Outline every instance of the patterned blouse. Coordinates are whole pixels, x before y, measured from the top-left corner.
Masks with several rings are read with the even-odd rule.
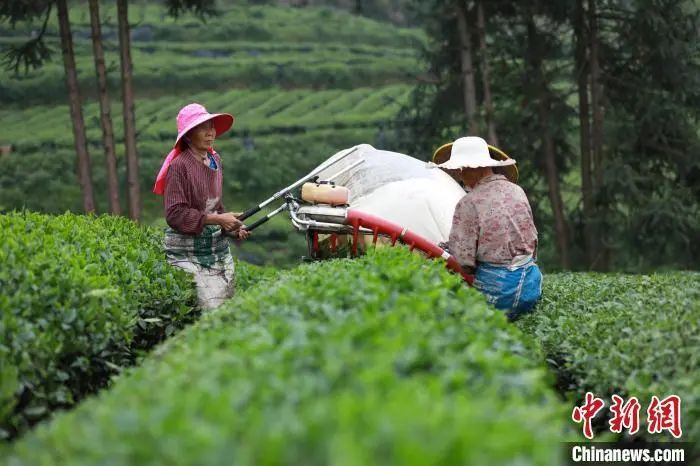
[[[536,257],[537,241],[537,233],[530,206],[525,193],[521,187],[507,180],[504,175],[494,174],[482,178],[458,203],[455,209],[448,245],[451,252],[462,266],[474,268],[482,262],[498,265],[510,265],[523,256],[531,255]]]

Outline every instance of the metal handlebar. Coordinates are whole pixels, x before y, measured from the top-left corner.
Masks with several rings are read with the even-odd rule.
[[[294,183],[279,191],[269,198],[258,205],[245,211],[238,219],[242,221],[258,212],[267,205],[276,200],[281,198],[299,186],[316,176],[322,171],[334,165],[338,162],[356,151],[360,147],[356,146],[347,152],[333,161],[324,165],[319,166],[304,177],[298,180]]]

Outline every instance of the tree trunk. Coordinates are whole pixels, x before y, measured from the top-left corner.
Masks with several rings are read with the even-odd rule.
[[[590,60],[591,86],[591,98],[593,122],[592,129],[592,148],[594,167],[595,185],[600,186],[602,171],[602,118],[600,82],[599,51],[597,33],[597,22],[595,0],[589,0],[589,20]]]
[[[598,31],[596,5],[596,0],[588,0],[589,33],[590,53],[590,65],[592,120],[592,140],[593,178],[593,191],[595,198],[595,214],[596,232],[594,236],[596,243],[594,257],[591,267],[596,270],[604,270],[608,269],[609,252],[605,242],[605,224],[606,214],[605,203],[602,199],[603,133],[603,114],[601,94],[599,56]]]
[[[486,40],[486,33],[483,0],[477,0],[477,24],[480,48],[482,81],[485,116],[489,142],[496,147],[500,146],[497,136],[494,112],[494,108],[490,84],[490,73],[488,59]]]
[[[141,214],[140,188],[138,159],[136,147],[136,138],[134,108],[134,98],[132,86],[132,62],[130,52],[130,42],[127,0],[117,0],[118,27],[119,35],[122,89],[123,111],[126,155],[127,163],[127,174],[129,201],[129,213],[132,220],[139,221]]]
[[[467,20],[467,11],[465,1],[455,0],[455,12],[457,21],[460,47],[460,54],[461,68],[463,83],[463,93],[465,113],[467,121],[467,130],[469,135],[478,135],[479,132],[476,117],[476,93],[474,73],[472,47]]]
[[[83,199],[83,208],[86,213],[95,213],[95,205],[91,173],[90,158],[88,153],[86,136],[81,104],[71,33],[66,0],[57,0],[57,6],[59,29],[65,73],[66,85],[69,98],[69,104],[74,136],[74,141],[77,159],[78,177]]]
[[[564,213],[564,209],[559,182],[559,175],[556,160],[554,142],[549,126],[550,113],[547,105],[545,96],[541,96],[538,105],[540,118],[543,124],[543,143],[548,193],[555,222],[555,228],[557,239],[557,246],[560,256],[560,264],[562,268],[566,270],[570,269],[571,264],[570,260],[568,227]]]
[[[556,153],[554,139],[551,129],[551,112],[549,108],[549,93],[542,67],[541,39],[536,29],[534,19],[531,13],[527,23],[528,51],[531,70],[531,79],[534,84],[534,90],[537,102],[537,108],[541,129],[545,171],[548,187],[548,193],[554,218],[557,249],[559,254],[561,267],[566,270],[570,268],[569,238],[568,227],[564,213],[564,207],[560,189],[558,168],[556,162]]]
[[[576,41],[576,54],[575,58],[578,88],[580,136],[581,170],[582,185],[584,246],[587,266],[590,268],[594,262],[596,253],[595,248],[595,241],[596,235],[593,223],[594,219],[591,148],[591,136],[589,98],[589,74],[586,29],[586,21],[583,0],[577,0],[575,22],[574,26]]]
[[[103,140],[110,212],[114,215],[121,215],[121,210],[119,196],[119,187],[117,171],[114,137],[109,97],[107,90],[107,81],[103,47],[102,42],[99,9],[99,0],[89,0],[89,5],[94,55],[100,105],[100,112]]]

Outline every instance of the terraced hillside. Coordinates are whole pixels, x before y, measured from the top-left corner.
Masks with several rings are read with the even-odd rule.
[[[220,14],[204,23],[194,17],[171,18],[157,5],[136,3],[131,9],[137,128],[145,222],[161,224],[160,199],[150,194],[153,177],[174,139],[176,114],[180,107],[191,101],[201,102],[211,110],[232,112],[236,117],[235,128],[217,143],[226,171],[225,199],[230,209],[241,209],[290,183],[339,149],[363,142],[383,147],[394,134],[387,127],[410,92],[417,73],[416,45],[423,41],[421,33],[330,9],[259,6],[223,6]],[[4,104],[0,110],[0,145],[12,145],[12,153],[0,159],[0,210],[23,207],[46,212],[80,211],[81,203],[76,179],[72,132],[65,97],[63,74],[54,21],[49,24],[50,41],[58,52],[51,63],[26,75],[0,74],[0,97]],[[86,99],[84,109],[99,211],[107,208],[98,106],[94,94],[94,69],[86,8],[76,5],[71,10],[80,80]],[[122,134],[121,106],[118,98],[119,70],[113,5],[104,4],[102,11],[116,137]],[[0,29],[4,42],[19,41],[28,29]],[[274,223],[257,237],[263,242],[272,231],[275,237],[285,236]],[[117,147],[120,176],[126,187],[122,144]],[[290,257],[284,244],[280,257]]]
[[[379,87],[391,82],[404,82],[415,73],[415,48],[424,38],[418,30],[400,28],[329,8],[298,8],[246,5],[219,4],[220,13],[204,22],[190,16],[175,19],[168,17],[164,8],[157,4],[133,2],[130,6],[129,16],[132,27],[132,49],[136,90],[141,95],[170,95],[173,91],[187,93],[208,88],[266,88],[272,86],[318,88],[354,88],[361,84]],[[49,23],[48,34],[57,54],[51,63],[18,79],[1,79],[0,98],[4,102],[25,103],[29,101],[42,103],[65,100],[62,65],[55,15]],[[94,69],[87,6],[76,4],[70,10],[76,57],[83,89],[95,92]],[[115,24],[116,14],[114,3],[110,2],[101,6],[107,65],[113,64],[113,85],[118,79],[118,55]],[[0,33],[3,42],[15,42],[24,39],[40,25],[36,24],[14,30],[3,24]]]
[[[341,148],[362,141],[381,142],[382,132],[378,128],[392,118],[409,91],[407,85],[389,85],[378,90],[365,87],[348,91],[295,89],[233,90],[223,93],[212,91],[192,94],[187,98],[213,109],[231,109],[237,120],[234,129],[217,142],[217,150],[223,155],[227,174],[227,195],[252,199],[276,188],[286,181],[290,181]],[[25,193],[45,189],[47,197],[54,197],[45,182],[50,181],[73,192],[74,176],[66,167],[73,163],[73,141],[67,105],[34,107],[19,110],[7,109],[0,111],[5,133],[12,136],[13,154],[2,162],[9,192],[14,190],[19,199],[6,192],[4,200],[11,205],[20,200]],[[142,183],[145,189],[152,184],[153,175],[174,139],[174,118],[182,104],[182,98],[161,97],[154,99],[143,99],[137,103],[140,124],[138,140],[142,171]],[[93,150],[96,184],[101,185],[102,172],[99,165],[101,134],[98,103],[92,102],[84,106],[84,114],[89,124],[87,134]],[[38,210],[54,211],[66,208],[61,195],[56,206],[47,205],[45,198],[39,196],[28,200],[27,207]],[[27,180],[18,182],[19,170],[23,170],[28,160],[37,168],[46,172],[46,179],[36,176],[22,176]],[[114,107],[115,132],[122,133],[121,108]],[[246,171],[252,170],[265,170],[259,177]],[[36,128],[27,132],[27,127]]]

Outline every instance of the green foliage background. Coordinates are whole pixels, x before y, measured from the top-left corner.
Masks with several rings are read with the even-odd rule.
[[[523,0],[515,2],[484,2],[486,53],[478,47],[480,40],[476,32],[476,2],[464,2],[470,9],[466,19],[470,21],[478,116],[481,134],[487,134],[484,126],[485,112],[483,76],[484,63],[488,63],[495,123],[501,147],[518,161],[521,183],[530,197],[540,233],[541,261],[549,271],[560,267],[547,177],[544,132],[551,134],[556,177],[559,181],[573,269],[638,272],[662,269],[698,269],[700,254],[696,238],[700,237],[700,48],[700,4],[697,0],[603,1],[556,1]],[[463,94],[464,75],[460,58],[461,48],[455,14],[436,15],[434,11],[452,12],[455,3],[448,0],[412,1],[428,37],[422,48],[423,65],[432,77],[418,84],[398,120],[409,127],[401,147],[408,152],[428,152],[445,140],[452,140],[467,133]],[[578,77],[588,71],[575,60],[577,41],[575,28],[576,6],[583,3],[587,15],[592,4],[597,5],[598,34],[602,125],[601,171],[592,193],[593,217],[587,220],[583,212]],[[597,262],[586,255],[586,223],[594,230],[592,241],[603,245],[605,257]],[[539,73],[533,71],[533,62],[539,62]]]

